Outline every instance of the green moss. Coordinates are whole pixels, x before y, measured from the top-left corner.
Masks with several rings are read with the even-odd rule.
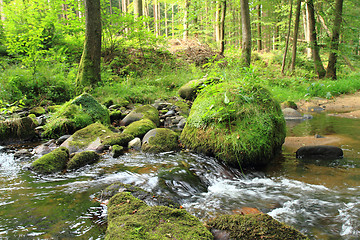
[[[173,131],[169,129],[165,128],[158,128],[153,130],[157,132],[156,133],[155,136],[151,136],[147,142],[142,145],[142,149],[144,152],[157,153],[171,151],[178,149],[179,147],[177,134]]]
[[[49,112],[53,113],[59,110],[60,108],[61,110],[62,105],[51,105],[53,106],[48,106],[48,108],[47,108]]]
[[[279,104],[273,100],[269,92],[262,87],[247,84],[225,83],[220,84],[208,87],[200,94],[194,102],[186,125],[181,135],[181,140],[187,147],[204,153],[209,155],[213,155],[229,164],[233,166],[256,166],[266,164],[280,148],[285,138],[285,122]]]
[[[66,169],[66,165],[69,158],[69,151],[68,149],[64,147],[60,147],[47,154],[36,160],[31,164],[31,169],[36,172],[43,174],[47,174],[52,173]]]
[[[42,115],[46,113],[45,109],[42,107],[35,107],[30,110],[30,114],[36,114],[34,115],[38,116]]]
[[[86,165],[91,164],[97,162],[100,158],[100,157],[96,152],[92,151],[84,151],[74,155],[67,164],[67,168],[70,169],[76,169]]]
[[[124,154],[124,147],[122,146],[117,145],[113,145],[112,148],[111,152],[112,152],[114,158],[116,158],[123,154]]]
[[[226,231],[230,234],[230,238],[235,239],[254,239],[252,240],[271,239],[275,240],[279,239],[294,240],[308,239],[308,238],[295,229],[291,227],[279,222],[275,220],[270,216],[266,214],[254,214],[242,215],[236,214],[238,215],[226,215],[220,216],[208,222],[207,225],[212,228]]]
[[[104,124],[110,124],[110,119],[108,110],[103,106],[98,103],[90,94],[84,93],[73,100],[64,104],[49,120],[47,124],[44,127],[44,131],[43,135],[46,137],[56,138],[66,134],[71,134],[78,130],[98,121]]]
[[[214,84],[219,83],[220,79],[218,78],[201,78],[203,79],[198,79],[190,81],[181,87],[178,91],[179,96],[184,99],[193,101],[197,96],[198,93],[206,87]]]
[[[143,114],[143,115],[142,119],[146,119],[145,118],[149,119],[157,125],[155,126],[158,126],[160,122],[159,118],[159,114],[158,110],[154,107],[150,105],[145,105],[138,107],[132,112],[139,113]]]
[[[168,101],[179,108],[180,112],[179,110],[180,115],[187,117],[188,116],[190,112],[190,108],[188,104],[187,104],[185,100],[177,100],[169,99]]]
[[[20,141],[31,140],[35,139],[37,136],[35,131],[35,127],[38,125],[33,121],[33,119],[29,117],[23,117],[25,118],[20,118],[12,119],[4,121],[0,121],[0,143],[11,143],[9,142],[20,140]]]
[[[112,146],[115,145],[119,145],[125,147],[127,147],[129,142],[133,139],[134,139],[134,136],[130,134],[126,133],[116,133],[106,137],[103,141],[103,145],[108,145]]]
[[[126,129],[122,132],[124,133],[132,135],[135,137],[139,137],[141,138],[150,130],[156,128],[156,124],[151,120],[146,118],[132,123],[126,127]]]
[[[143,202],[134,197],[129,193],[119,193],[109,200],[108,217],[108,227],[105,239],[157,239],[209,239],[213,239],[212,235],[201,223],[197,218],[188,213],[184,210],[170,208],[163,206],[159,206],[149,207]]]

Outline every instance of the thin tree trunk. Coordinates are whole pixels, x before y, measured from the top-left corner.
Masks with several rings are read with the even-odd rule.
[[[251,32],[250,17],[248,0],[241,0],[241,11],[242,31],[242,59],[244,66],[248,67],[250,66],[251,56]]]
[[[174,13],[175,9],[174,8],[174,4],[172,4],[172,16],[171,20],[172,28],[172,35],[173,39],[175,35],[174,26]]]
[[[308,45],[307,49],[306,47],[307,58],[310,59],[311,57],[311,48],[309,47],[310,45],[310,33],[309,20],[308,7],[306,3],[305,4],[305,5],[303,13],[303,19],[304,31],[305,39]]]
[[[324,68],[320,57],[318,44],[317,43],[317,36],[315,26],[315,17],[314,13],[315,13],[314,9],[313,0],[308,0],[307,2],[309,17],[310,37],[310,44],[312,52],[312,56],[313,58],[315,71],[318,76],[320,79],[324,77],[326,72]]]
[[[257,27],[258,37],[257,41],[257,45],[258,51],[261,51],[262,49],[262,34],[261,27],[262,29],[261,22],[261,17],[262,15],[261,10],[262,12],[261,4],[260,4],[256,6],[257,10],[257,21],[258,19]]]
[[[290,35],[291,28],[292,12],[293,2],[294,1],[290,0],[290,12],[289,16],[288,31],[287,35],[286,40],[285,48],[283,58],[281,70],[281,73],[284,74],[284,72],[286,61],[287,52],[288,48]]]
[[[165,1],[164,6],[165,10],[164,8],[164,14],[165,28],[165,36],[168,37],[168,20],[167,9],[167,5]]]
[[[184,14],[184,18],[183,22],[184,20],[183,27],[184,25],[183,39],[186,40],[188,39],[189,32],[188,27],[189,29],[189,14],[190,0],[185,0]]]
[[[333,29],[331,40],[330,49],[329,59],[327,68],[326,73],[326,77],[331,78],[335,80],[337,79],[336,71],[337,53],[339,45],[339,38],[341,26],[342,18],[343,0],[336,0],[335,7],[335,15]]]
[[[221,9],[220,27],[220,55],[223,55],[225,46],[225,24],[226,6],[226,0],[222,0]]]
[[[100,4],[100,0],[85,0],[85,27],[86,25],[85,34],[85,39],[84,48],[79,66],[79,70],[76,82],[77,93],[81,93],[85,87],[92,87],[101,81],[100,72],[101,45],[101,21]]]
[[[135,18],[141,17],[143,14],[143,7],[142,0],[135,0],[133,1],[134,9],[134,14]]]
[[[292,56],[290,70],[292,73],[295,69],[296,58],[297,50],[297,43],[299,27],[300,20],[301,4],[302,0],[297,0],[296,12],[295,21],[294,32],[293,43]]]
[[[216,3],[215,20],[215,39],[218,44],[220,42],[220,38],[221,32],[220,34],[221,29],[220,24],[221,6],[221,0],[218,0]]]

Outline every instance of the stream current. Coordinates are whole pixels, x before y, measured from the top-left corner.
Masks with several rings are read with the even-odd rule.
[[[104,239],[106,227],[106,205],[98,202],[96,196],[108,185],[118,182],[135,185],[152,192],[170,197],[177,201],[188,211],[203,220],[219,215],[236,212],[243,207],[254,207],[270,215],[274,218],[296,228],[312,239],[360,239],[360,120],[336,118],[325,115],[317,115],[312,119],[288,128],[288,136],[309,136],[317,134],[326,136],[335,134],[345,140],[337,144],[344,152],[344,158],[331,161],[306,161],[295,158],[294,150],[284,147],[282,153],[266,168],[255,171],[241,171],[224,166],[214,158],[192,153],[165,153],[157,155],[148,155],[137,152],[130,152],[116,159],[105,155],[101,161],[91,166],[86,166],[76,171],[45,176],[39,176],[27,170],[31,160],[15,159],[12,152],[0,146],[0,239]]]

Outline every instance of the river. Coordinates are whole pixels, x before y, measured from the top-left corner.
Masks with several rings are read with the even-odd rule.
[[[120,182],[136,185],[154,193],[168,196],[179,202],[188,211],[203,220],[222,214],[235,212],[243,207],[255,207],[271,216],[296,228],[312,239],[359,239],[360,233],[360,120],[338,118],[320,114],[311,119],[288,128],[288,136],[301,136],[319,134],[324,136],[336,134],[346,140],[337,144],[343,148],[345,158],[331,161],[306,161],[296,158],[292,149],[283,148],[283,152],[266,168],[255,171],[241,171],[224,166],[213,158],[197,154],[184,152],[176,153],[171,152],[157,155],[148,155],[137,152],[130,152],[116,159],[106,155],[96,164],[84,167],[76,171],[43,176],[38,176],[27,170],[31,160],[14,159],[13,153],[0,146],[0,239],[104,239],[106,227],[106,205],[98,202],[96,196],[109,184]]]

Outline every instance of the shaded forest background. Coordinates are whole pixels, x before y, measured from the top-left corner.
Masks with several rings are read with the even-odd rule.
[[[279,101],[292,100],[316,96],[330,98],[337,95],[360,89],[359,63],[360,59],[360,4],[358,0],[324,0],[290,1],[278,0],[264,1],[228,0],[210,1],[206,0],[158,1],[101,0],[102,45],[101,50],[101,81],[88,90],[103,102],[113,99],[118,102],[142,103],[150,102],[159,97],[167,98],[176,95],[177,88],[190,80],[205,76],[218,77],[223,80],[233,80],[240,79],[257,83],[268,87]],[[47,105],[64,102],[76,95],[75,82],[84,45],[85,29],[84,2],[79,0],[14,0],[1,2],[0,63],[0,107],[3,111],[11,111],[12,107],[20,105]],[[244,2],[248,3],[250,30],[251,35],[248,42],[244,41]],[[336,76],[324,72],[332,55],[338,57],[334,65],[337,72]],[[334,41],[339,1],[342,5],[342,12],[338,40]],[[251,62],[244,62],[245,54],[243,50],[250,46]],[[315,47],[319,52],[319,60],[314,60],[312,51]],[[336,49],[333,45],[335,41],[339,43]],[[310,7],[314,14],[312,22]]]

